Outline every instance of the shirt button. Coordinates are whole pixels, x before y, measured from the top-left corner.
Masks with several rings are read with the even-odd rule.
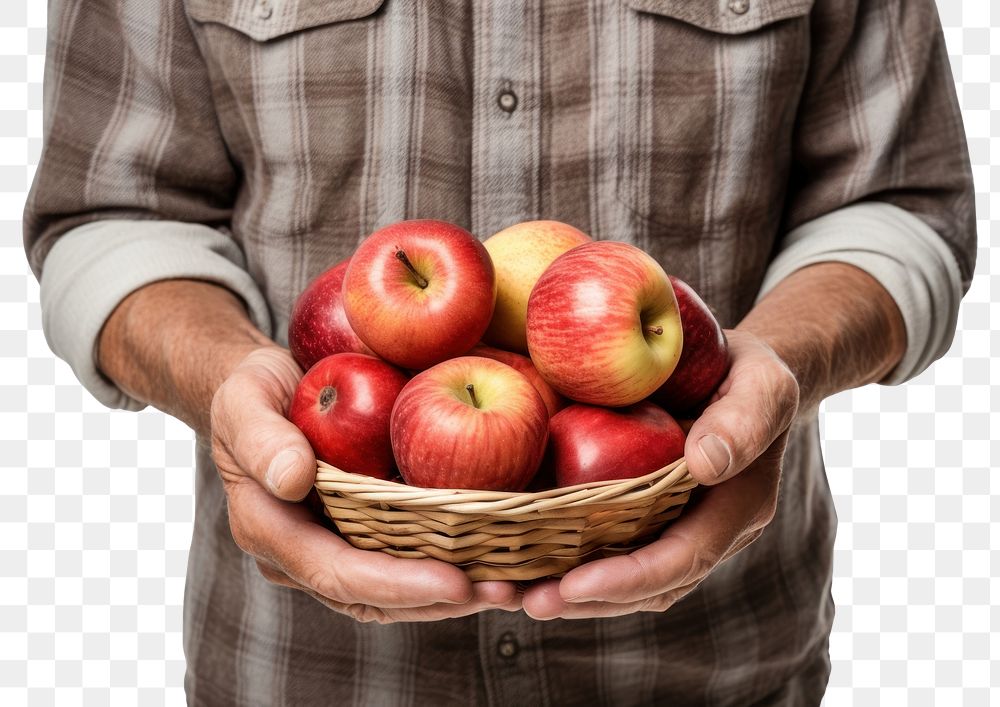
[[[512,113],[517,107],[518,99],[515,93],[509,90],[505,90],[498,95],[497,102],[500,109],[508,113]]]
[[[500,656],[506,659],[511,659],[515,657],[519,651],[519,646],[517,641],[513,634],[509,633],[505,633],[501,636],[497,646],[497,651]]]
[[[271,18],[273,14],[273,8],[269,0],[259,0],[256,4],[255,13],[256,17],[261,20],[267,20]]]
[[[749,10],[750,4],[749,0],[731,0],[728,6],[732,12],[738,15],[743,15]]]

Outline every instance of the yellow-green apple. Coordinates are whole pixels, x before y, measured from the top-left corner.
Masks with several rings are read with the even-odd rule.
[[[519,491],[525,488],[538,468],[544,452],[548,433],[548,414],[542,399],[527,378],[509,366],[488,358],[467,356],[448,360],[418,374],[404,387],[397,400],[391,417],[391,441],[400,473],[408,484],[423,487]]]
[[[554,469],[557,485],[561,487],[604,480],[639,477],[667,466],[683,456],[686,435],[674,418],[660,407],[648,401],[643,401],[631,406],[614,409],[578,404],[569,405],[550,420],[550,437],[547,461]]]
[[[643,400],[663,384],[677,365],[682,346],[682,330],[675,296],[665,271],[652,257],[633,245],[606,240],[578,246],[558,257],[538,280],[528,301],[527,338],[530,357],[541,375],[560,393],[576,401],[605,406],[624,406]]]
[[[727,340],[721,326],[707,305],[690,286],[678,278],[669,276],[676,296],[683,330],[683,349],[677,366],[669,378],[652,396],[653,400],[674,413],[681,413],[691,411],[710,397],[728,372],[730,363]]]
[[[486,342],[505,350],[527,353],[526,328],[527,303],[531,290],[546,268],[561,254],[574,247],[592,241],[589,236],[570,225],[558,221],[543,220],[518,223],[500,231],[483,242],[495,265],[497,282],[497,300],[492,320],[484,338]]]
[[[350,259],[346,259],[315,277],[298,297],[293,307],[288,326],[288,341],[290,350],[297,363],[305,370],[324,357],[338,353],[357,353],[374,355],[373,351],[361,341],[351,328],[344,310],[342,294],[342,283]]]
[[[299,382],[289,409],[289,418],[303,433],[313,448],[316,457],[344,471],[387,479],[394,474],[395,468],[390,437],[390,418],[396,398],[408,381],[408,377],[400,370],[374,357],[352,353],[341,353],[324,358],[312,366]]]
[[[550,417],[564,407],[566,403],[564,398],[553,390],[551,386],[543,379],[529,358],[520,354],[480,344],[473,348],[467,355],[472,356],[479,356],[493,359],[512,367],[526,377],[535,388],[541,397]]]
[[[496,293],[494,269],[487,250],[469,232],[454,224],[433,220],[411,220],[397,223],[376,231],[360,245],[351,259],[343,284],[345,310],[350,324],[361,340],[379,356],[404,368],[420,370],[468,351],[480,340],[492,317]]]

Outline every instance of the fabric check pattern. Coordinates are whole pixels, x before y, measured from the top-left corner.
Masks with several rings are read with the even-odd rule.
[[[78,695],[96,703],[107,701],[109,692],[155,704],[165,699],[158,679],[173,686],[170,703],[180,702],[177,646],[170,659],[155,646],[157,631],[168,627],[176,631],[178,585],[184,571],[180,560],[186,546],[183,530],[177,534],[167,532],[169,525],[185,528],[190,517],[189,507],[182,503],[190,483],[186,470],[191,462],[190,444],[180,426],[164,423],[158,414],[144,413],[139,418],[106,412],[83,394],[61,364],[54,364],[39,336],[39,314],[34,286],[20,265],[13,275],[4,275],[4,372],[10,372],[9,386],[5,374],[5,392],[9,389],[10,396],[4,395],[4,415],[11,423],[2,443],[5,462],[15,471],[16,479],[6,488],[3,500],[11,512],[1,522],[12,527],[4,551],[11,561],[2,579],[14,600],[5,600],[3,630],[17,637],[0,660],[0,690],[7,690],[12,699],[4,703],[18,704],[20,700],[36,704],[56,703],[57,696]],[[886,595],[872,589],[878,581],[888,582],[900,565],[900,556],[885,555],[888,551],[906,554],[934,552],[934,569],[940,564],[942,581],[955,572],[957,554],[964,559],[958,561],[959,576],[974,575],[988,550],[982,535],[992,532],[988,525],[995,504],[976,504],[969,498],[991,492],[988,474],[976,474],[975,469],[962,482],[962,496],[953,485],[946,486],[926,468],[894,483],[892,477],[876,476],[876,467],[898,466],[901,476],[907,467],[913,468],[933,458],[935,466],[954,467],[958,474],[963,466],[987,470],[993,465],[989,433],[995,427],[995,416],[990,416],[991,402],[980,393],[971,393],[971,410],[959,401],[956,411],[955,389],[966,382],[976,391],[977,381],[987,381],[982,371],[991,369],[990,348],[996,339],[987,335],[996,306],[990,305],[989,268],[994,257],[981,266],[979,284],[986,269],[986,285],[980,285],[979,299],[970,301],[981,308],[971,310],[967,303],[963,322],[971,343],[963,349],[964,337],[956,345],[961,356],[950,360],[969,364],[932,371],[903,389],[903,397],[895,389],[862,391],[830,402],[826,420],[833,429],[826,455],[833,478],[839,465],[855,468],[849,486],[834,487],[839,505],[857,512],[842,514],[841,543],[865,537],[857,548],[850,551],[852,560],[859,564],[859,573],[846,572],[852,589],[846,590],[849,611],[842,609],[838,621],[848,621],[847,627],[872,627],[863,621],[870,613],[877,612],[889,632],[909,636],[910,621],[902,621],[896,605],[870,604]],[[955,585],[934,579],[933,572],[928,576],[925,554],[921,560],[904,560],[908,576],[919,573],[906,583],[915,607],[930,606],[932,618],[915,623],[926,630],[919,633],[908,653],[894,653],[909,658],[912,652],[916,667],[906,666],[907,680],[900,680],[900,666],[893,664],[893,659],[877,660],[887,645],[889,650],[901,650],[894,640],[877,637],[859,628],[852,647],[844,655],[857,655],[844,669],[851,678],[839,680],[836,668],[829,699],[848,694],[844,701],[875,704],[881,694],[898,695],[903,689],[910,704],[935,696],[931,688],[937,684],[943,695],[955,695],[947,690],[958,690],[965,704],[987,703],[985,690],[993,682],[994,662],[987,666],[991,645],[983,631],[993,618],[987,610],[992,587],[989,577],[978,574],[979,582],[954,593]],[[368,216],[356,218],[356,232],[359,238],[365,231],[361,223],[379,223],[402,210],[430,208],[425,203],[434,204],[434,187],[413,191],[407,184],[408,171],[396,164],[366,181],[350,170],[338,175],[348,182],[357,178],[359,194],[363,189],[383,190],[364,201]],[[648,195],[656,193],[649,184],[642,185],[641,171],[621,164],[617,155],[608,158],[614,167],[614,194],[625,196],[612,202],[592,206],[597,215],[586,215],[592,230],[610,212],[619,214],[611,218],[631,218],[637,212],[641,217],[639,226],[629,227],[638,243],[643,244],[641,232],[658,229],[677,214],[668,214],[657,219]],[[35,30],[29,29],[27,10],[24,14],[25,34],[29,43],[34,30],[34,53],[27,52],[33,62],[33,77],[25,64],[24,86],[36,86],[28,90],[24,109],[13,100],[14,109],[35,121],[34,133],[12,139],[26,141],[29,150],[24,166],[12,165],[11,191],[15,201],[23,198],[24,184],[14,177],[25,177],[24,169],[38,159],[39,114],[38,61],[41,55],[38,30],[44,18],[34,18]],[[318,249],[284,266],[287,270],[266,279],[271,282],[268,298],[279,303],[270,305],[279,331],[283,328],[281,316],[297,286],[314,271],[338,256],[331,242],[313,246]],[[262,208],[255,218],[266,224],[273,218],[273,226],[284,229],[300,224],[278,235],[294,239],[305,218],[308,221],[320,209],[314,196],[306,194],[292,200],[285,212]],[[260,101],[286,106],[282,97],[268,97],[267,91],[283,89],[276,81],[268,78],[267,60],[250,58],[247,65],[233,68],[233,76],[255,76],[253,91],[261,90]],[[542,188],[537,203],[514,204],[526,191],[501,181],[501,184],[488,181],[478,189],[512,200],[513,205],[506,208],[529,214],[552,208]],[[382,80],[390,87],[381,96],[397,90],[396,98],[382,107],[387,110],[399,110],[399,101],[407,94],[407,79],[413,82],[399,64],[394,65],[400,73],[382,72]],[[508,159],[510,164],[525,165],[525,160],[542,158],[543,148],[518,144],[507,146],[527,150],[519,156],[497,149],[500,154],[485,155],[484,160],[503,166]],[[265,147],[264,161],[305,149],[301,134],[292,131],[275,137],[286,142]],[[901,506],[898,501],[888,501],[885,516],[865,514],[870,504],[867,500],[881,489],[898,493],[913,493]],[[963,542],[968,534],[969,543],[955,546],[953,534],[944,538],[940,546],[931,526],[934,519],[960,525]],[[15,210],[8,215],[4,248],[11,250],[10,262],[20,263]],[[89,175],[96,189],[105,179],[109,185],[119,183],[113,176],[114,163],[99,165]],[[455,164],[427,165],[430,175],[453,186]],[[215,32],[227,34],[231,39],[245,41],[225,28],[243,16],[236,9],[220,18]],[[895,532],[897,540],[903,540],[896,550],[878,550],[880,544],[872,541],[880,532]],[[968,631],[974,637],[956,649],[953,640],[936,641],[935,629],[950,634]],[[990,111],[988,90],[985,107],[975,86],[963,98],[972,103],[967,109],[988,113]],[[163,563],[155,568],[170,578],[162,584],[148,566],[140,569],[140,564],[150,562],[150,553],[163,553]],[[483,224],[480,227],[489,230],[491,213],[451,215],[456,220]],[[862,552],[877,552],[886,569],[871,576],[872,564],[856,559],[866,557]],[[294,184],[317,177],[312,167],[292,166]],[[502,656],[508,643],[506,630],[497,634],[496,645],[485,646]],[[286,66],[293,66],[303,56],[294,52],[292,46],[279,53]],[[869,418],[852,413],[842,400],[858,401],[855,406],[868,404]],[[388,142],[419,139],[407,128],[385,138]],[[925,675],[920,674],[919,661],[933,662],[935,675],[929,686]],[[895,422],[883,423],[887,436],[874,435],[873,422],[895,414]],[[310,15],[301,13],[283,15],[293,29]],[[204,2],[190,2],[192,16],[197,6],[208,13],[221,6]],[[278,179],[265,188],[277,194],[292,188]],[[414,99],[410,111],[433,110],[434,102],[425,98],[426,106]],[[836,432],[837,415],[852,420],[848,431]],[[520,116],[529,115],[532,107],[524,95],[519,96]],[[567,172],[579,172],[583,178],[587,172],[568,158],[565,166]],[[137,194],[115,195],[116,198],[142,199],[142,183],[136,183]],[[618,126],[610,118],[603,128],[598,124],[589,129],[609,132]],[[165,609],[165,588],[171,580],[173,604]],[[636,126],[653,118],[638,114],[629,119]],[[97,672],[84,669],[86,659],[103,666]],[[971,658],[970,667],[960,664],[956,670],[956,656]],[[989,193],[980,186],[981,202],[989,207]],[[905,529],[886,530],[885,523],[903,523]],[[104,607],[108,620],[100,621],[101,611],[92,612],[91,607]],[[985,159],[978,162],[980,172],[990,177]],[[935,392],[930,396],[912,392],[926,386]],[[926,403],[940,397],[945,406],[938,408]],[[980,218],[988,222],[989,212],[980,204]],[[877,664],[880,675],[872,679],[870,663]],[[385,57],[368,57],[366,39],[366,62],[385,60]],[[966,604],[953,611],[947,600]],[[451,86],[433,88],[450,96]],[[466,138],[475,144],[475,125]],[[622,215],[618,203],[630,206],[627,214]],[[17,83],[17,62],[9,62]],[[637,51],[641,44],[648,52],[651,44],[635,41]],[[314,194],[330,187],[330,183],[317,186]],[[166,614],[157,629],[157,612]],[[949,414],[970,416],[957,422]],[[120,526],[127,531],[120,535],[111,529]],[[910,620],[913,606],[901,614]],[[618,639],[615,635],[601,636],[605,641]],[[959,523],[959,516],[977,519]],[[689,265],[695,275],[702,266]],[[248,605],[243,613],[260,610]],[[944,602],[943,605],[921,604],[929,601]],[[340,213],[336,209],[321,209],[330,214]],[[266,117],[255,120],[258,126],[266,122]],[[217,204],[208,204],[205,209],[219,209]],[[106,592],[101,577],[109,579]],[[77,636],[64,642],[59,636]],[[444,201],[434,206],[446,210]],[[981,43],[981,35],[969,35]],[[404,654],[391,657],[405,661]],[[952,383],[933,384],[938,379]],[[132,534],[132,544],[123,541]],[[275,197],[277,204],[288,200]],[[709,20],[685,18],[692,22]],[[592,186],[581,187],[585,194]],[[208,17],[206,24],[217,24]],[[249,34],[253,27],[242,28]],[[480,141],[489,133],[480,133]],[[111,150],[110,143],[101,148]]]

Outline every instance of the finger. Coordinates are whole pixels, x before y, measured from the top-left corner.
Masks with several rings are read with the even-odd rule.
[[[332,600],[291,580],[284,573],[265,562],[257,562],[268,581],[302,591],[332,610],[349,616],[361,622],[373,622],[384,623],[414,621],[434,621],[471,615],[486,610],[518,611],[521,607],[521,600],[515,586],[508,582],[481,582],[473,584],[473,598],[465,604],[437,603],[424,607],[388,609],[364,604],[346,604]]]
[[[596,601],[620,603],[637,602],[701,580],[721,561],[732,554],[733,549],[748,544],[773,517],[779,474],[779,469],[771,454],[765,454],[758,462],[726,483],[708,489],[697,503],[671,524],[658,540],[629,554],[593,561],[572,570],[563,577],[559,585],[560,596],[569,603]]]
[[[690,474],[701,484],[716,484],[737,475],[769,447],[780,434],[788,428],[794,418],[798,402],[798,385],[792,373],[769,348],[738,332],[729,332],[732,363],[728,376],[720,386],[718,398],[707,407],[691,428],[685,446],[685,456]]]
[[[683,586],[657,596],[634,602],[616,603],[598,601],[574,603],[566,602],[559,593],[558,580],[552,580],[529,588],[524,597],[523,604],[525,613],[537,620],[603,618],[626,615],[640,611],[664,612],[677,601],[695,588],[697,583]]]
[[[438,603],[425,607],[419,607],[408,609],[385,609],[362,604],[348,605],[334,601],[296,582],[279,570],[262,561],[256,562],[267,580],[273,583],[302,591],[333,610],[349,615],[360,621],[377,621],[381,623],[392,621],[432,621],[469,615],[487,610],[517,611],[521,609],[521,597],[512,583],[504,582],[481,582],[473,584],[474,597],[466,604]]]
[[[385,608],[421,607],[441,602],[463,604],[476,597],[472,584],[460,569],[439,561],[400,559],[379,552],[356,549],[314,521],[306,507],[277,500],[251,480],[245,479],[229,488],[229,515],[233,536],[239,546],[253,556],[279,569],[295,582],[339,603],[373,605]],[[497,591],[488,587],[481,591]]]
[[[316,461],[310,444],[298,428],[286,419],[287,408],[297,380],[297,369],[293,361],[279,350],[253,353],[219,389],[213,401],[212,418],[213,436],[232,460],[232,466],[247,474],[280,499],[295,501],[303,499],[315,481]],[[228,464],[219,463],[220,471],[228,481],[236,471],[226,475]]]

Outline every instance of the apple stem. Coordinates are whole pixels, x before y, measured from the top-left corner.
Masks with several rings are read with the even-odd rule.
[[[326,386],[320,391],[319,402],[321,411],[326,412],[336,400],[336,389],[331,386]]]
[[[414,278],[421,289],[425,289],[429,283],[416,269],[405,253],[402,249],[397,249],[394,256],[404,265]]]
[[[655,327],[646,327],[645,330],[647,333],[659,336],[663,334],[663,326],[657,326]]]
[[[478,409],[479,408],[479,404],[475,394],[474,385],[470,383],[465,386],[466,389],[471,399],[473,406]]]

